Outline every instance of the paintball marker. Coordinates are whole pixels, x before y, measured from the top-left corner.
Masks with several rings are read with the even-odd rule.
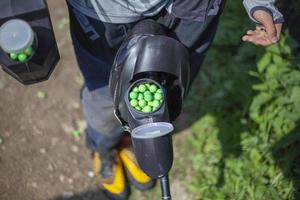
[[[167,36],[160,25],[151,19],[147,19],[140,22],[136,25],[120,47],[116,56],[112,69],[110,79],[110,87],[113,98],[115,109],[115,114],[125,129],[131,133],[133,146],[139,164],[143,171],[152,178],[161,180],[162,199],[167,200],[171,199],[170,189],[168,175],[173,163],[173,154],[172,135],[173,127],[172,122],[178,117],[181,112],[183,99],[187,92],[190,80],[190,75],[189,54],[187,49],[177,40]]]

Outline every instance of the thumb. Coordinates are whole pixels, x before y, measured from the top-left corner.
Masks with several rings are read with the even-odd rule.
[[[276,43],[278,41],[277,32],[273,19],[273,18],[270,13],[267,12],[263,10],[256,10],[258,11],[254,12],[253,17],[265,27],[267,34],[271,42]]]
[[[270,40],[272,41],[270,42],[276,43],[278,41],[277,32],[275,25],[272,20],[271,22],[267,21],[269,22],[262,23],[263,25],[266,29],[266,31]]]

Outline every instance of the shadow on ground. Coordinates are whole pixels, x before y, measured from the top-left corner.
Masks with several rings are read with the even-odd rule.
[[[67,193],[60,196],[56,197],[50,200],[109,200],[103,193],[102,191],[98,190],[90,190],[81,193],[73,194],[70,193],[70,194]]]

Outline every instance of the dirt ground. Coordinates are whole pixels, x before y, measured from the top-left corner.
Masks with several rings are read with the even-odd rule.
[[[88,152],[85,147],[84,135],[78,138],[71,134],[76,129],[84,130],[84,120],[79,99],[79,92],[82,84],[80,73],[76,63],[68,30],[68,24],[64,28],[60,27],[67,15],[66,6],[64,0],[48,1],[50,8],[56,36],[61,56],[60,62],[49,80],[45,82],[29,86],[23,86],[11,78],[0,70],[0,188],[0,200],[61,200],[65,199],[78,200],[104,200],[106,199],[100,191],[96,188],[91,170],[91,164]],[[180,182],[174,181],[172,185],[175,199],[182,200],[189,199]],[[160,199],[158,195],[149,199]],[[132,199],[141,199],[133,196]],[[142,194],[137,193],[136,197]]]

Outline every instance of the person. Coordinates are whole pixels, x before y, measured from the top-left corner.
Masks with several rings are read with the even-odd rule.
[[[81,93],[81,98],[84,112],[87,123],[86,138],[88,147],[91,151],[94,163],[94,170],[97,177],[98,183],[108,196],[114,199],[127,199],[129,195],[129,187],[126,181],[127,177],[133,185],[141,190],[151,189],[155,183],[139,168],[131,148],[127,145],[119,145],[124,133],[121,126],[114,116],[112,98],[109,91],[109,79],[111,66],[117,51],[121,44],[135,24],[144,19],[153,19],[164,27],[170,37],[175,37],[188,48],[190,53],[191,75],[193,80],[200,68],[206,53],[213,41],[217,29],[218,21],[226,0],[104,0],[67,0],[70,18],[70,29],[77,61],[85,80],[85,85]],[[283,16],[274,5],[275,0],[244,0],[243,3],[249,16],[257,25],[255,29],[247,31],[242,39],[255,45],[266,46],[279,42],[283,20]]]

